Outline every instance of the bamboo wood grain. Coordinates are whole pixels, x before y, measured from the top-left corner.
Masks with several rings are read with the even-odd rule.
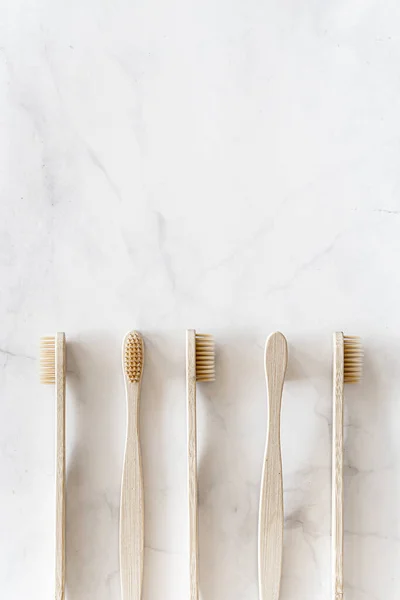
[[[343,465],[344,443],[343,429],[344,425],[344,337],[342,332],[336,332],[333,337],[333,351],[334,355],[333,366],[333,402],[332,463],[332,577],[333,589],[332,596],[333,600],[342,600],[344,591],[343,576],[343,540],[344,534]]]
[[[283,527],[284,523],[283,506],[283,488],[280,431],[280,420],[282,393],[287,364],[287,343],[285,338],[279,331],[270,335],[266,343],[265,354],[265,371],[268,393],[268,412],[267,437],[263,467],[260,500],[258,539],[259,600],[279,600],[283,547]]]
[[[188,330],[186,334],[186,374],[187,396],[187,425],[188,437],[187,441],[188,467],[188,494],[189,516],[189,574],[190,600],[198,600],[199,596],[198,539],[198,505],[197,470],[197,443],[196,420],[196,334],[194,330]]]
[[[143,579],[144,549],[144,510],[142,469],[139,430],[139,408],[141,381],[131,382],[125,372],[125,382],[127,406],[127,418],[126,441],[121,491],[120,524],[120,562],[121,594],[122,600],[141,600]]]
[[[66,358],[65,333],[57,333],[55,341],[55,367],[56,415],[56,508],[55,531],[55,600],[64,600],[65,594],[65,490],[66,468],[66,428],[65,424],[66,408]]]

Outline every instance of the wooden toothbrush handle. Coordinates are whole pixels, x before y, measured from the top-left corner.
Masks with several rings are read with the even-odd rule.
[[[65,498],[66,476],[66,428],[65,424],[66,416],[66,366],[65,333],[56,333],[56,353],[55,357],[56,365],[56,504],[55,527],[55,600],[64,600],[65,596],[65,513],[66,507]]]
[[[141,600],[143,577],[144,549],[144,517],[143,484],[139,433],[139,406],[140,384],[126,382],[127,398],[127,430],[122,482],[121,493],[120,524],[120,568],[122,600]]]
[[[281,576],[283,547],[283,527],[284,523],[282,466],[280,444],[279,421],[279,414],[275,418],[269,419],[269,429],[263,466],[260,501],[259,524],[258,540],[259,544],[259,580],[260,600],[278,600],[279,596]]]
[[[279,600],[282,565],[284,516],[283,505],[283,487],[280,430],[280,417],[283,386],[287,365],[287,341],[281,332],[275,332],[269,336],[265,349],[265,370],[268,392],[268,415],[267,438],[262,475],[260,502],[258,541],[259,592],[260,600]]]
[[[196,351],[195,330],[187,330],[186,349],[187,354],[186,359],[187,409],[187,428],[188,436],[187,440],[188,470],[188,495],[189,517],[189,576],[190,600],[198,600],[199,596],[199,571],[198,540],[198,496],[197,473],[197,435],[196,412]]]
[[[344,438],[344,341],[342,332],[336,332],[334,336],[333,386],[332,466],[332,583],[333,587],[332,594],[333,600],[342,600],[344,594],[343,561],[344,519],[344,496],[343,473]]]

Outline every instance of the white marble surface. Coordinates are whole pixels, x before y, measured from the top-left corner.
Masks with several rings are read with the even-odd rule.
[[[146,505],[145,600],[181,600],[188,599],[185,439],[184,329],[190,326],[214,334],[217,344],[217,382],[203,389],[199,399],[201,582],[203,600],[257,600],[256,530],[259,487],[266,419],[263,348],[267,334],[280,328],[290,343],[289,378],[284,393],[282,429],[286,523],[281,600],[324,600],[330,597],[330,518],[331,332],[338,328],[364,337],[365,377],[361,387],[349,389],[346,420],[346,600],[398,600],[400,583],[400,172],[400,9],[397,0],[286,1],[176,0],[4,0],[0,7],[0,271],[2,287],[0,297],[0,597],[12,600],[53,598],[54,403],[51,390],[38,385],[38,339],[41,334],[63,329],[69,338],[67,562],[68,600],[119,600],[118,517],[125,414],[119,347],[124,333],[132,327],[143,331],[146,341],[146,366],[143,385],[142,426]]]

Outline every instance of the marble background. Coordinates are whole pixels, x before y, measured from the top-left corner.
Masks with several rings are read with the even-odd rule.
[[[282,418],[285,507],[285,543],[281,600],[322,600],[330,597],[330,511],[331,333],[337,329],[362,336],[365,349],[364,383],[348,390],[346,421],[346,600],[398,600],[400,581],[400,109],[400,6],[396,0],[281,1],[183,0],[3,0],[0,5],[0,320],[0,596],[12,600],[53,598],[54,404],[52,390],[38,384],[38,338],[43,334],[64,329],[68,338],[67,600],[120,600],[118,565],[119,496],[125,425],[125,407],[120,355],[121,338],[128,329],[139,328],[147,341],[141,415],[146,503],[144,600],[183,600],[188,597],[184,348],[186,327],[214,334],[217,346],[217,380],[203,387],[199,396],[201,583],[203,600],[257,600],[256,540],[259,487],[266,423],[266,396],[262,353],[267,335],[278,328],[288,337],[290,355]]]

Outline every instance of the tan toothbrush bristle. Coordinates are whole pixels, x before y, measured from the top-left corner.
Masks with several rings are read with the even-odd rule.
[[[343,336],[344,344],[344,383],[359,383],[362,376],[363,354],[361,339],[356,336]]]
[[[40,339],[40,382],[43,384],[55,384],[56,380],[56,340],[55,336],[45,336]]]
[[[207,382],[215,380],[215,348],[213,336],[209,334],[196,334],[196,380]]]
[[[125,369],[126,375],[131,383],[136,383],[141,380],[143,368],[143,340],[141,335],[136,330],[127,335],[125,342]]]

